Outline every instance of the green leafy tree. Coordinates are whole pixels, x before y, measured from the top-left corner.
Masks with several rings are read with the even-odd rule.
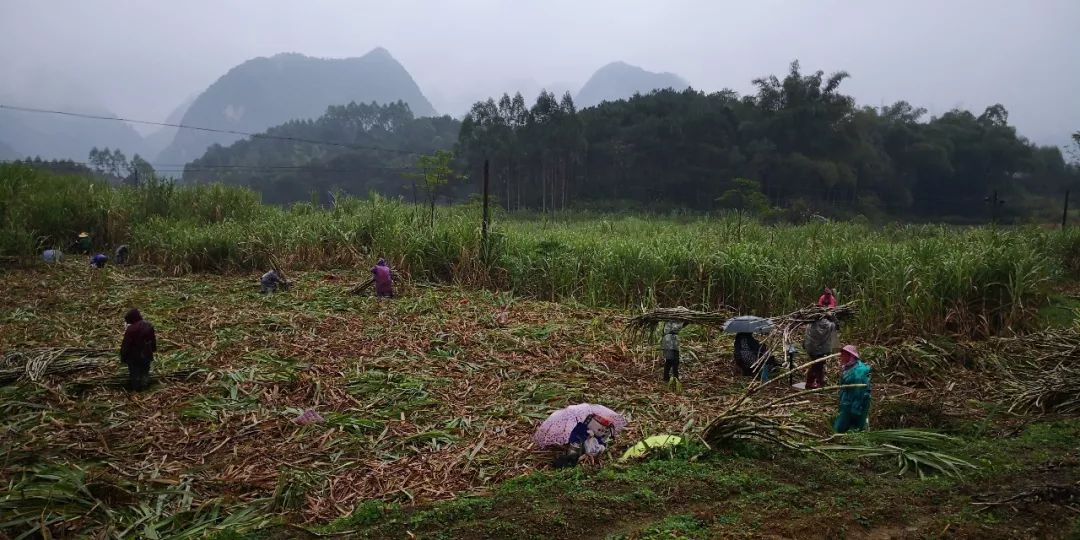
[[[724,209],[732,209],[745,211],[754,215],[764,215],[769,209],[769,200],[761,191],[761,187],[758,181],[742,178],[732,180],[730,189],[726,190],[717,200],[718,207]]]
[[[135,154],[127,165],[127,176],[125,181],[133,185],[137,185],[145,183],[156,178],[156,172],[150,163],[137,154]]]
[[[94,170],[100,174],[106,175],[116,178],[122,178],[124,173],[128,171],[130,166],[126,157],[120,149],[111,150],[107,147],[100,150],[94,146],[89,153],[88,160]]]
[[[417,160],[416,165],[420,173],[407,173],[407,176],[420,181],[427,198],[430,208],[430,225],[434,226],[435,204],[439,191],[449,184],[456,177],[451,164],[453,153],[443,150],[438,150],[432,154],[420,156]]]

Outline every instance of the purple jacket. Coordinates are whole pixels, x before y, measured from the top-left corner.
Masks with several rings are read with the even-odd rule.
[[[376,296],[393,297],[393,283],[390,269],[384,259],[380,259],[377,265],[372,268],[372,272],[374,279]]]

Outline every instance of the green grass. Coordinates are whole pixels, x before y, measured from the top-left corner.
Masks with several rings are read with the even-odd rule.
[[[931,225],[891,225],[878,228],[863,224],[816,221],[805,225],[760,225],[735,216],[650,218],[598,215],[563,215],[557,220],[496,215],[491,246],[481,246],[477,206],[440,207],[435,228],[429,227],[418,207],[394,200],[341,198],[332,209],[319,210],[303,204],[290,210],[260,205],[254,192],[221,186],[114,188],[8,165],[0,167],[0,190],[6,197],[0,254],[31,255],[37,243],[64,243],[79,230],[89,230],[103,244],[131,243],[136,260],[172,272],[259,272],[271,267],[272,257],[288,269],[357,267],[357,281],[378,256],[386,256],[398,272],[416,279],[495,288],[523,296],[596,306],[637,307],[643,305],[732,306],[743,312],[770,316],[812,303],[825,284],[834,287],[843,301],[859,301],[864,312],[858,325],[883,335],[907,332],[983,335],[1035,325],[1038,311],[1048,306],[1055,284],[1080,272],[1080,229],[1053,231],[1035,227],[967,228]],[[346,310],[348,303],[323,294],[313,300],[312,308]],[[422,302],[413,304],[413,313],[421,315],[435,308]]]
[[[1047,518],[1048,509],[1030,517],[1006,508],[983,511],[971,505],[972,494],[1020,491],[1034,471],[1075,451],[1075,439],[1080,433],[1080,422],[1072,420],[1033,424],[1013,438],[968,439],[958,444],[968,458],[980,460],[981,468],[962,477],[930,476],[926,480],[884,474],[893,464],[874,459],[838,461],[786,451],[769,451],[752,458],[735,454],[688,456],[623,465],[556,471],[540,471],[499,484],[491,495],[466,497],[419,508],[405,508],[370,500],[352,514],[319,529],[323,532],[339,532],[349,538],[380,538],[414,534],[427,538],[552,537],[663,538],[707,538],[770,534],[802,536],[809,531],[827,535],[864,535],[873,530],[916,526],[919,531],[941,531],[945,526],[980,537],[1003,537],[1023,518],[1026,525],[1040,527],[1044,534],[1074,527],[1066,513]],[[1080,471],[1069,469],[1058,472],[1065,482],[1080,477]]]

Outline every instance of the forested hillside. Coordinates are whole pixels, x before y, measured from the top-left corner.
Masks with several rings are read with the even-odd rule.
[[[377,48],[360,57],[339,59],[314,58],[293,53],[253,59],[233,68],[198,96],[183,115],[183,124],[225,130],[258,132],[291,120],[314,119],[329,106],[346,104],[352,101],[387,103],[404,100],[417,115],[428,116],[436,113],[409,73],[386,49]],[[193,130],[180,130],[173,141],[158,156],[157,161],[170,164],[185,163],[200,156],[213,144],[228,144],[241,138],[235,134]]]
[[[328,144],[270,139],[244,140],[226,148],[216,146],[186,167],[185,180],[217,180],[259,188],[268,202],[308,201],[315,192],[323,201],[333,189],[361,195],[373,190],[388,196],[423,199],[409,174],[419,155],[453,147],[462,178],[441,191],[458,197],[479,190],[484,159],[491,160],[492,195],[503,208],[548,211],[576,208],[716,211],[739,208],[765,217],[798,221],[815,214],[845,218],[936,220],[970,222],[1059,219],[1065,189],[1080,190],[1080,168],[1067,163],[1059,148],[1032,145],[1010,125],[1006,107],[995,103],[981,111],[954,110],[929,118],[925,110],[903,101],[880,108],[860,106],[840,89],[848,74],[803,74],[795,62],[786,76],[758,78],[754,94],[741,96],[732,91],[662,90],[579,110],[571,97],[542,93],[530,107],[519,94],[476,103],[461,123],[448,117],[415,119],[406,103],[333,106],[318,120],[296,120],[269,130],[265,135],[335,143]]]
[[[311,199],[313,195],[324,202],[334,190],[363,196],[373,191],[389,196],[402,196],[411,199],[422,197],[412,179],[407,177],[418,155],[453,148],[461,123],[447,116],[415,118],[408,105],[399,101],[385,105],[357,103],[329,107],[324,115],[314,120],[295,120],[267,130],[264,134],[271,138],[248,138],[226,147],[214,145],[203,156],[187,165],[182,179],[192,182],[219,181],[229,184],[249,186],[261,191],[265,202],[285,203]],[[447,193],[470,187],[459,184],[449,187]],[[304,141],[330,142],[335,144],[318,144]]]
[[[1066,163],[1057,147],[1037,147],[1015,132],[1004,106],[994,103],[982,111],[953,110],[929,119],[925,110],[903,101],[881,108],[860,106],[840,89],[848,74],[802,73],[796,61],[786,76],[755,79],[756,93],[743,97],[729,90],[710,94],[692,90],[656,92],[577,111],[571,98],[542,94],[530,108],[519,95],[476,103],[463,122],[457,150],[474,178],[489,158],[498,200],[505,208],[549,210],[578,206],[627,206],[705,210],[739,208],[765,214],[796,217],[817,213],[842,216],[860,215],[979,221],[992,215],[988,201],[996,192],[1001,201],[994,212],[999,219],[1059,215],[1064,189],[1080,187],[1080,170]]]

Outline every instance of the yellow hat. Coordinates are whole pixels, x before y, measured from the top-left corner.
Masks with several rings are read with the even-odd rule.
[[[89,236],[90,235],[86,232],[82,232],[77,236],[80,238],[85,238]]]

